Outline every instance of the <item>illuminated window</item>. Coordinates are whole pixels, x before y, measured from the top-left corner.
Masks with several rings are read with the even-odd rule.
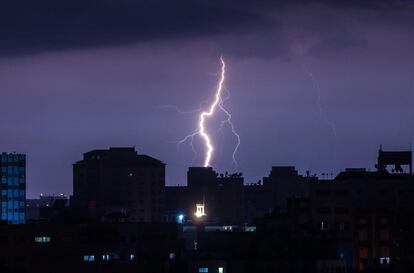
[[[218,269],[218,273],[224,273],[224,271],[223,267],[219,267]]]
[[[131,261],[135,259],[135,255],[134,254],[130,254],[129,257],[130,262]]]
[[[175,253],[170,253],[169,256],[170,259],[175,259]]]
[[[204,267],[200,267],[198,271],[200,273],[208,273],[208,268]]]
[[[247,232],[255,232],[256,231],[256,227],[252,226],[253,227],[246,227],[245,230]]]
[[[93,262],[95,259],[94,255],[84,255],[83,258],[84,261],[87,262]]]
[[[120,258],[119,254],[115,253],[110,253],[102,255],[102,260],[105,261],[118,260]]]
[[[196,204],[196,212],[193,214],[198,218],[202,218],[200,217],[206,216],[204,208],[204,204]]]
[[[385,257],[380,257],[379,259],[379,263],[384,265],[386,264],[390,264],[390,257],[388,256],[383,256]]]
[[[49,243],[51,240],[51,238],[46,236],[38,236],[40,237],[35,237],[35,242],[38,243]]]

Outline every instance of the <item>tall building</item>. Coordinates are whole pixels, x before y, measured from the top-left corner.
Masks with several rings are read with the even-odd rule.
[[[9,153],[1,153],[0,167],[1,185],[0,183],[1,195],[0,197],[2,210],[1,219],[2,222],[6,222],[10,224],[25,224],[26,191],[26,173],[25,175],[26,158],[24,154]]]
[[[160,217],[160,207],[162,206],[165,183],[165,164],[159,160],[146,155],[142,155],[137,153],[134,148],[111,148],[108,150],[95,150],[85,153],[82,160],[77,162],[73,166],[73,196],[71,202],[72,208],[80,208],[89,209],[101,216],[105,217],[114,216],[127,217],[129,221],[138,221],[143,222],[158,221]]]
[[[414,177],[411,173],[412,167],[411,160],[412,156],[411,151],[399,152],[392,151],[388,152],[380,150],[378,158],[377,171],[372,172],[362,168],[347,168],[332,180],[319,180],[310,184],[310,194],[313,226],[327,236],[334,236],[340,241],[352,242],[352,257],[349,257],[354,267],[363,270],[367,268],[383,267],[408,260],[412,262],[414,239],[412,234],[414,219]]]
[[[287,208],[287,200],[290,198],[307,197],[308,195],[309,182],[314,181],[316,177],[304,176],[300,175],[296,169],[292,166],[273,166],[270,173],[268,177],[263,177],[263,186],[267,193],[271,195],[271,200],[273,201],[272,208],[278,208],[281,212],[286,212]]]

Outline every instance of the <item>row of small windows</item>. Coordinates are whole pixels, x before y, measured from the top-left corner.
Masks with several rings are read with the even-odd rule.
[[[25,208],[3,208],[1,209],[2,213],[5,213],[10,212],[8,213],[15,212],[19,212],[23,213],[25,212]]]
[[[1,155],[1,159],[2,163],[11,162],[18,162],[20,160],[25,160],[25,155],[16,155],[18,154],[12,155],[8,155],[4,153]]]
[[[25,201],[8,201],[2,200],[1,205],[2,209],[5,208],[13,208],[11,207],[19,208],[17,207],[24,208],[25,206]]]
[[[25,213],[2,213],[1,215],[1,219],[2,221],[6,221],[10,223],[17,224],[26,222],[25,221]]]
[[[209,272],[209,268],[207,267],[199,267],[198,269],[198,273],[207,273]],[[217,271],[214,271],[220,273],[224,273],[224,268],[222,267],[218,267]]]
[[[119,253],[108,253],[106,254],[101,255],[102,261],[110,261],[121,260],[125,260],[125,256],[123,259]],[[83,257],[83,261],[86,262],[95,262],[98,256],[92,255],[84,255]],[[131,261],[135,260],[135,254],[129,254],[127,257],[128,260]],[[50,242],[50,237],[36,237],[35,239],[37,239],[41,241],[39,242],[44,242],[46,241],[42,241],[43,238],[47,238],[48,241],[47,242]],[[169,252],[169,259],[175,259],[175,253],[171,252],[170,254]],[[219,273],[223,273],[223,271],[219,271]]]
[[[1,195],[4,196],[15,197],[19,197],[19,196],[23,198],[24,198],[25,194],[25,190],[13,189],[10,189],[6,190],[1,190]]]
[[[117,253],[109,253],[107,254],[103,254],[102,257],[102,261],[111,261],[120,260],[121,258],[121,256]],[[84,255],[83,257],[83,261],[86,262],[94,262],[96,259],[95,255]],[[128,260],[131,261],[135,260],[135,254],[129,254],[128,256]]]
[[[14,185],[20,184],[24,184],[25,182],[25,181],[24,177],[17,177],[19,176],[13,178],[12,176],[9,176],[8,180],[6,176],[2,176],[1,180],[2,184],[10,184],[8,185],[16,184]]]
[[[14,165],[11,165],[7,166],[3,166],[2,165],[1,170],[4,174],[6,172],[10,173],[15,172],[13,173],[25,172],[25,167],[19,166],[21,167]]]
[[[38,243],[50,243],[51,241],[51,237],[47,236],[37,236],[39,237],[35,237],[35,242]]]

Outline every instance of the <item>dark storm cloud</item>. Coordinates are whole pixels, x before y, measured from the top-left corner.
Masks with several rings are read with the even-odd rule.
[[[59,49],[115,45],[164,38],[172,38],[176,39],[216,34],[224,34],[239,30],[253,31],[271,26],[280,29],[279,21],[274,18],[269,20],[269,13],[282,13],[285,8],[292,6],[308,6],[321,5],[337,9],[348,8],[387,11],[397,9],[409,8],[413,1],[388,1],[384,0],[350,1],[327,1],[323,0],[309,1],[305,0],[289,1],[242,1],[192,0],[172,1],[154,0],[150,1],[138,0],[64,0],[60,1],[50,0],[33,1],[29,0],[13,0],[0,3],[0,55],[14,55],[27,54],[50,50]],[[252,47],[251,43],[247,42],[245,48],[240,44],[240,55],[249,54],[258,50],[263,50],[265,55],[269,55],[266,45],[260,44],[257,49]],[[333,45],[337,44],[341,46],[348,43],[338,37],[329,36],[326,40]]]
[[[245,9],[223,4],[219,5],[209,1],[163,1],[159,0],[145,1],[119,0],[74,0],[66,1],[44,0],[38,1],[20,0],[3,2],[0,8],[0,49],[3,54],[21,53],[51,49],[118,44],[167,37],[193,36],[203,34],[220,32],[223,25],[227,27],[257,19],[254,14]]]

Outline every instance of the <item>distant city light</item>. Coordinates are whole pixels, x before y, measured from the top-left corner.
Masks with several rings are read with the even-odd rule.
[[[184,215],[182,214],[181,213],[178,217],[179,223],[182,223],[184,219]]]
[[[35,237],[35,242],[38,243],[49,243],[51,240],[51,238],[47,236],[42,236],[38,237]]]
[[[95,261],[95,256],[93,255],[84,255],[83,260],[86,262],[91,262]]]

